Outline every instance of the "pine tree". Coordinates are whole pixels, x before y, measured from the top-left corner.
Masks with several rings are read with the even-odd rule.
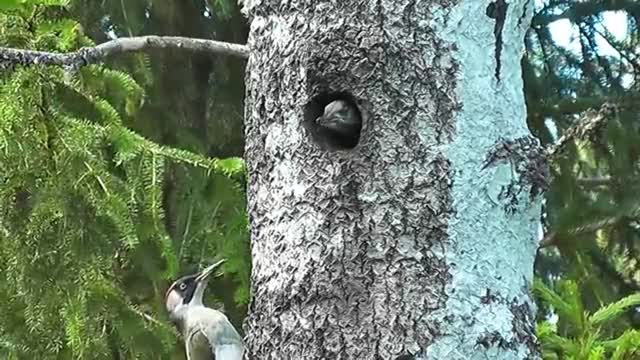
[[[551,306],[560,319],[557,323],[547,320],[541,321],[537,327],[538,336],[541,342],[544,359],[608,359],[612,360],[635,359],[640,356],[640,332],[634,329],[627,329],[621,331],[611,324],[615,320],[628,309],[640,305],[640,293],[630,295],[613,303],[606,304],[592,313],[585,309],[580,290],[575,282],[570,280],[561,280],[556,283],[557,292],[547,286],[541,280],[536,280],[534,290],[541,301]]]
[[[559,278],[575,287],[575,304],[580,303],[584,311],[594,312],[610,303],[640,292],[639,254],[640,248],[640,179],[639,89],[640,59],[637,52],[640,36],[640,6],[634,1],[562,1],[544,1],[536,11],[531,28],[525,39],[527,50],[522,62],[528,109],[529,128],[551,149],[552,182],[546,196],[543,217],[546,232],[537,261],[536,272],[549,287]],[[619,336],[626,329],[639,326],[636,306],[631,306],[606,326]],[[546,297],[541,297],[540,322],[553,311],[559,318],[558,322],[576,323],[569,313],[561,311]],[[553,22],[566,25],[575,35],[575,46],[564,47],[554,41]],[[616,22],[626,22],[627,38],[618,38],[607,29],[606,17],[618,14]],[[594,328],[582,328],[592,339],[601,336]],[[585,343],[576,343],[580,351],[592,349]],[[544,348],[552,338],[541,336]],[[539,332],[545,333],[546,325]]]

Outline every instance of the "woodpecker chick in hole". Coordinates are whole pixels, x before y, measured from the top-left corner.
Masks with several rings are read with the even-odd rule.
[[[349,149],[355,147],[358,142],[362,125],[362,121],[360,115],[355,106],[344,100],[339,99],[331,102],[325,106],[324,113],[311,124],[307,124],[306,127],[311,133],[313,137],[322,147],[332,149]]]

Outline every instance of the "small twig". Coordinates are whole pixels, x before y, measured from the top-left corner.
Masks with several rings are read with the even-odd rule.
[[[613,96],[592,96],[594,97],[583,96],[578,99],[572,98],[552,99],[546,103],[537,104],[536,112],[538,112],[544,116],[550,116],[573,115],[582,113],[586,111],[597,111],[604,105],[608,103],[614,104],[621,108],[631,108],[637,105],[640,101],[640,96],[634,95],[617,95]]]
[[[93,47],[87,47],[71,53],[58,53],[0,47],[0,71],[15,65],[31,66],[36,65],[55,65],[75,68],[104,61],[107,57],[118,54],[145,51],[153,49],[181,49],[204,53],[228,55],[247,59],[250,51],[246,45],[236,44],[211,40],[172,36],[142,36],[140,37],[125,37],[112,40]]]
[[[613,181],[613,179],[609,176],[603,176],[599,177],[594,177],[580,178],[576,179],[577,184],[581,185],[582,186],[605,186],[610,185]]]
[[[618,52],[618,54],[630,64],[632,68],[637,69],[635,70],[640,71],[640,64],[633,59],[629,57],[629,53],[623,50],[619,49],[619,44],[615,41],[611,39],[612,35],[607,28],[603,28],[605,32],[599,30],[595,27],[593,27],[594,31],[602,37],[612,48]]]
[[[160,327],[166,328],[170,328],[171,329],[175,331],[175,329],[169,326],[169,327],[167,325],[160,321],[154,318],[148,314],[140,310],[135,306],[131,305],[128,305],[129,309],[147,321],[148,321]]]
[[[601,221],[597,221],[593,223],[584,225],[570,230],[559,233],[554,231],[547,233],[539,243],[539,248],[543,248],[557,245],[559,236],[574,236],[592,232],[599,230],[604,227],[612,225],[619,220],[619,217],[614,217]]]
[[[560,233],[553,231],[546,234],[539,244],[539,248],[543,248],[551,246],[554,246],[558,244],[558,237],[563,235],[566,236],[574,236],[592,232],[599,230],[604,227],[612,225],[616,223],[619,219],[619,217],[614,217],[588,224]]]
[[[568,143],[579,139],[583,140],[593,135],[596,130],[600,129],[603,124],[608,120],[611,114],[615,112],[615,106],[607,104],[604,104],[598,112],[591,111],[586,113],[583,120],[578,123],[574,126],[566,130],[562,136],[553,144],[547,147],[546,151],[548,159],[552,159],[562,152]]]
[[[539,242],[539,249],[540,249],[555,245],[557,241],[557,233],[555,232],[549,232],[544,235],[543,239]]]
[[[634,0],[591,0],[577,3],[562,12],[557,12],[558,7],[547,6],[543,11],[538,12],[532,21],[532,26],[537,27],[546,26],[551,23],[560,20],[567,19],[574,23],[580,23],[591,16],[596,15],[602,12],[607,11],[626,10],[629,14],[640,9],[640,5]]]
[[[612,216],[603,218],[577,227],[559,232],[551,231],[545,234],[543,239],[539,242],[539,248],[543,248],[557,245],[559,236],[573,236],[591,233],[604,228],[612,226],[624,219],[635,219],[640,217],[640,206],[638,206],[619,213]]]

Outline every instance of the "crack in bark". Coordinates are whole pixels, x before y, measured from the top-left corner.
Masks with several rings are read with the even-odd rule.
[[[506,19],[506,16],[509,5],[505,0],[497,0],[489,4],[486,9],[486,15],[495,20],[494,30],[495,44],[495,58],[496,62],[495,77],[498,82],[500,82],[501,60],[501,55],[503,44],[503,30]]]
[[[528,7],[529,7],[531,0],[526,0],[524,5],[523,6],[523,10],[520,17],[519,17],[517,25],[520,26],[522,25],[523,20],[525,20]]]

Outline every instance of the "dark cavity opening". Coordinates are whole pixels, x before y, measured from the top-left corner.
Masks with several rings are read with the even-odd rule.
[[[359,142],[362,125],[362,115],[355,99],[352,95],[346,92],[326,92],[316,96],[304,107],[304,116],[303,125],[308,131],[313,141],[325,150],[349,150],[354,148]],[[335,101],[342,101],[342,103],[333,109],[341,109],[333,113],[325,114],[325,107]]]
[[[416,358],[413,355],[409,354],[404,354],[406,355],[401,355],[395,358],[394,360],[413,360]]]

